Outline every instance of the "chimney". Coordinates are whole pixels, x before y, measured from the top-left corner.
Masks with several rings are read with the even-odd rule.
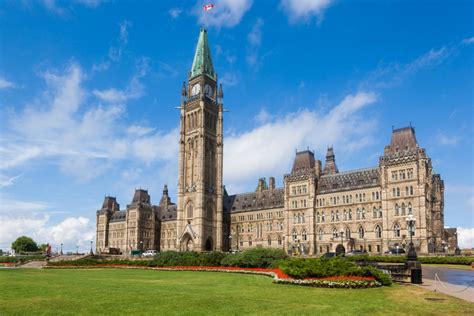
[[[265,179],[266,178],[260,178],[258,182],[257,190],[255,191],[259,192],[263,192],[261,191],[268,189]]]
[[[275,188],[275,179],[274,177],[270,177],[269,180],[269,190],[274,190]]]

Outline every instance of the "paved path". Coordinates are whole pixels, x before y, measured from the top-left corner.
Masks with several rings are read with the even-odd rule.
[[[455,269],[440,267],[434,267],[422,266],[423,274],[423,283],[420,287],[436,291],[469,301],[474,303],[474,271]]]
[[[26,263],[19,266],[17,267],[22,268],[41,268],[46,265],[46,262],[44,260],[38,261],[34,260],[36,261],[31,261]]]

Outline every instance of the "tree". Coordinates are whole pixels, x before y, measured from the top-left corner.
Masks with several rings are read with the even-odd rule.
[[[12,243],[11,248],[15,250],[15,252],[19,253],[22,252],[31,252],[38,251],[38,246],[35,241],[31,238],[26,236],[23,236],[19,237]]]

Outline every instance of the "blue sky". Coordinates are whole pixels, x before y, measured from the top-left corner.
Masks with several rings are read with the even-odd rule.
[[[95,213],[106,194],[116,196],[123,207],[130,202],[135,188],[148,188],[154,202],[159,202],[163,185],[167,183],[175,201],[177,174],[177,131],[181,84],[186,78],[191,65],[200,25],[208,27],[214,66],[224,87],[225,123],[224,181],[230,193],[254,190],[259,177],[275,176],[280,187],[283,174],[289,172],[296,149],[314,149],[319,159],[323,159],[327,145],[333,145],[339,170],[346,170],[375,166],[389,141],[392,127],[415,126],[419,144],[426,149],[446,185],[445,225],[459,228],[462,245],[472,247],[474,230],[473,69],[474,28],[473,5],[471,1],[388,1],[278,0],[272,1],[216,0],[214,9],[205,15],[201,1],[113,1],[87,0],[65,1],[3,1],[0,11],[0,248],[7,248],[18,234],[28,234],[41,242],[64,243],[71,251],[78,245],[85,250],[94,237]]]

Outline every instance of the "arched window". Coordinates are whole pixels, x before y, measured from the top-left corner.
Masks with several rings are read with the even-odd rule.
[[[413,195],[414,194],[413,187],[414,186],[410,186],[410,195]]]
[[[301,218],[302,223],[305,223],[305,215],[303,212]]]
[[[400,215],[399,212],[400,212],[399,205],[397,204],[395,204],[395,216],[399,216]]]
[[[297,233],[295,229],[293,229],[292,234],[293,241],[297,241],[298,238]]]
[[[271,245],[271,237],[269,234],[267,238],[268,242],[268,245]]]
[[[325,215],[324,210],[321,215],[321,221],[324,222],[325,222]]]
[[[401,196],[400,195],[400,188],[397,188],[397,197]]]
[[[334,211],[331,211],[331,221],[334,221]]]
[[[301,223],[301,214],[298,213],[297,218],[297,222],[300,223]]]
[[[281,236],[278,236],[278,245],[282,245],[282,240]]]
[[[373,209],[373,218],[377,218],[377,209],[375,206]]]
[[[401,210],[401,215],[404,216],[406,212],[406,210],[405,203],[402,203]]]
[[[191,203],[190,202],[187,206],[187,218],[192,218],[193,216],[193,207]]]
[[[356,219],[359,220],[360,220],[361,216],[361,211],[358,207],[357,209]]]
[[[343,212],[343,220],[346,221],[347,219],[347,212],[345,209]]]
[[[364,228],[361,226],[359,226],[358,230],[358,234],[360,239],[364,238]]]
[[[400,226],[398,223],[394,225],[393,229],[394,237],[400,237]]]
[[[349,220],[352,220],[352,211],[350,208],[349,211],[348,216]]]
[[[379,214],[379,218],[382,218],[382,207],[379,207],[379,211],[378,209]]]
[[[345,232],[346,239],[350,239],[351,237],[351,232],[349,228],[350,227],[346,227]]]
[[[375,232],[375,237],[377,238],[381,238],[382,236],[382,231],[379,225],[376,225],[374,230]]]
[[[294,214],[293,219],[293,223],[297,223],[297,214]]]
[[[332,233],[333,238],[337,238],[338,234],[337,229],[335,228],[333,228]]]
[[[321,213],[317,212],[317,221],[319,224],[320,220],[320,214]]]
[[[320,229],[318,233],[318,238],[320,241],[323,240],[323,236],[324,234],[322,229]]]
[[[361,211],[362,219],[365,219],[365,208],[362,208],[362,213]]]
[[[339,215],[339,211],[337,209],[336,214],[336,221],[339,221],[340,219]]]
[[[305,230],[303,230],[302,235],[302,240],[305,241],[307,240],[307,234]]]
[[[408,204],[408,212],[409,216],[411,214],[413,214],[412,206],[410,202]]]

